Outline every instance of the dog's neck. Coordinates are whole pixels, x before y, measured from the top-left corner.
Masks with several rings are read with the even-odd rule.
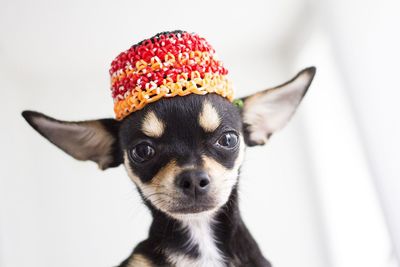
[[[175,219],[156,209],[148,204],[153,216],[153,222],[151,226],[148,239],[137,247],[137,251],[146,250],[153,248],[157,248],[159,258],[152,260],[161,265],[165,262],[165,256],[169,262],[174,262],[176,266],[225,266],[229,262],[238,261],[241,263],[256,263],[255,260],[260,259],[264,259],[256,243],[245,226],[241,218],[238,206],[237,188],[235,187],[232,192],[227,203],[223,206],[212,216],[204,216],[204,218],[199,218],[184,220]],[[253,266],[269,266],[257,264]]]

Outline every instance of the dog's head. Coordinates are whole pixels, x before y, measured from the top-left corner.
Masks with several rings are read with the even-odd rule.
[[[282,85],[241,99],[234,104],[217,94],[197,95],[193,94],[182,97],[165,98],[148,105],[144,109],[134,112],[121,121],[106,119],[77,122],[68,122],[56,120],[37,112],[25,111],[23,115],[30,125],[51,142],[78,160],[91,160],[97,163],[102,170],[124,164],[129,175],[138,188],[145,201],[153,207],[173,217],[191,216],[204,212],[214,212],[226,203],[238,180],[238,174],[243,158],[245,146],[263,145],[273,133],[283,127],[293,114],[307,90],[315,73],[315,68],[308,68],[299,73],[295,78]]]

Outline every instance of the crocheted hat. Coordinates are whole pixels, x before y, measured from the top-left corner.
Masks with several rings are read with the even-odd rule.
[[[216,93],[233,101],[233,91],[231,85],[226,76],[228,72],[220,61],[215,57],[215,51],[205,39],[195,34],[182,31],[160,33],[135,45],[118,55],[111,65],[110,71],[112,96],[114,100],[114,109],[117,120],[121,120],[133,112],[141,109],[148,104],[156,101],[164,97],[184,96],[192,93],[202,95],[209,93]]]

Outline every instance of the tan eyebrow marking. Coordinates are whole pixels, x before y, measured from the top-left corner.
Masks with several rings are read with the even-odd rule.
[[[201,113],[200,113],[198,121],[201,127],[207,132],[212,132],[216,130],[220,124],[221,121],[219,116],[216,110],[209,101],[205,101],[203,105],[203,107]]]
[[[142,132],[146,134],[147,136],[157,138],[161,137],[164,133],[165,127],[164,123],[159,119],[153,111],[151,111],[146,114],[144,119],[142,123]]]

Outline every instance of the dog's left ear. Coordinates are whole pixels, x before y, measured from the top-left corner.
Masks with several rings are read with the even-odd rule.
[[[60,121],[40,113],[32,111],[25,111],[21,114],[33,128],[52,143],[76,159],[81,160],[90,160],[96,162],[101,170],[111,167],[115,167],[122,163],[122,155],[118,140],[119,122],[113,119],[105,119],[86,121],[74,122]]]
[[[245,141],[248,146],[263,145],[274,132],[285,126],[292,116],[300,103],[312,81],[316,71],[316,67],[310,67],[300,72],[291,80],[281,85],[274,88],[268,89],[246,97],[239,100],[242,110],[242,117],[244,128]]]

